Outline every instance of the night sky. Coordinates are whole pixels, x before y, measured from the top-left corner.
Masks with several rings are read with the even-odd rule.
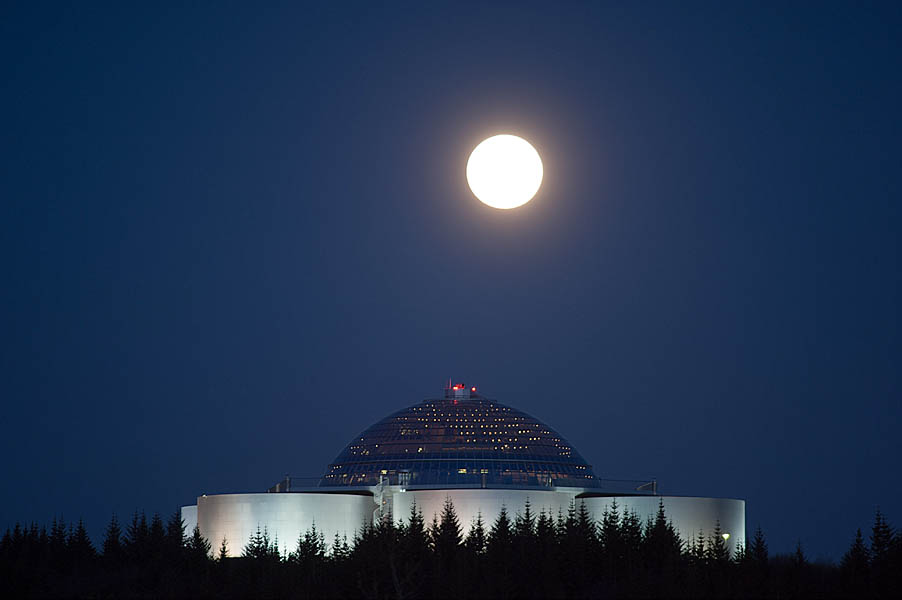
[[[809,556],[838,558],[879,505],[893,524],[902,525],[900,364],[902,360],[902,117],[902,10],[898,3],[459,3],[185,4],[19,3],[0,8],[0,282],[0,396],[2,403],[0,526],[84,517],[97,541],[113,511],[127,521],[136,508],[167,515],[202,493],[263,491],[286,473],[315,478],[355,434],[395,410],[439,394],[450,376],[539,418],[561,432],[604,478],[658,478],[663,493],[745,498],[749,533],[760,523],[774,552],[791,551],[799,538]],[[488,208],[470,194],[464,174],[467,155],[479,141],[496,133],[520,134],[534,144],[545,162],[544,184],[533,202],[511,212]]]

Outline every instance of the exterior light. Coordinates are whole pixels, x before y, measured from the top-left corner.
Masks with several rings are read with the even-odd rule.
[[[728,533],[723,533],[722,536],[725,541],[729,540],[730,536],[730,534]]]

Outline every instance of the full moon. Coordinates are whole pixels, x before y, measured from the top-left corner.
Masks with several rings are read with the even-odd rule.
[[[474,195],[485,204],[498,209],[511,209],[523,205],[534,197],[539,188],[543,178],[543,167],[541,159],[533,146],[522,138],[511,135],[496,135],[481,142],[471,153],[467,163],[466,174],[469,185]]]

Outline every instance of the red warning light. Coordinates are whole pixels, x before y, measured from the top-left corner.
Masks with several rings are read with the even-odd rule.
[[[475,386],[471,388],[472,393],[473,392],[476,392],[476,388]]]

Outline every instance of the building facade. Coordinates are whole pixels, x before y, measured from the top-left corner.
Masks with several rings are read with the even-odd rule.
[[[745,541],[745,505],[744,500],[656,495],[654,488],[615,490],[605,485],[581,455],[556,431],[527,414],[479,395],[476,388],[460,384],[447,387],[442,398],[430,399],[392,414],[355,437],[333,461],[315,487],[293,488],[288,478],[263,493],[206,495],[199,497],[196,505],[182,507],[182,515],[190,531],[195,524],[216,549],[224,542],[231,556],[238,556],[257,529],[265,530],[285,554],[294,549],[299,535],[315,525],[329,544],[337,537],[351,540],[364,523],[380,519],[405,520],[414,506],[428,522],[440,512],[447,498],[452,501],[465,533],[480,515],[488,528],[504,507],[512,517],[529,503],[533,513],[566,514],[570,507],[582,504],[596,520],[614,505],[637,514],[643,522],[657,513],[660,502],[684,541],[720,528],[732,552]]]

